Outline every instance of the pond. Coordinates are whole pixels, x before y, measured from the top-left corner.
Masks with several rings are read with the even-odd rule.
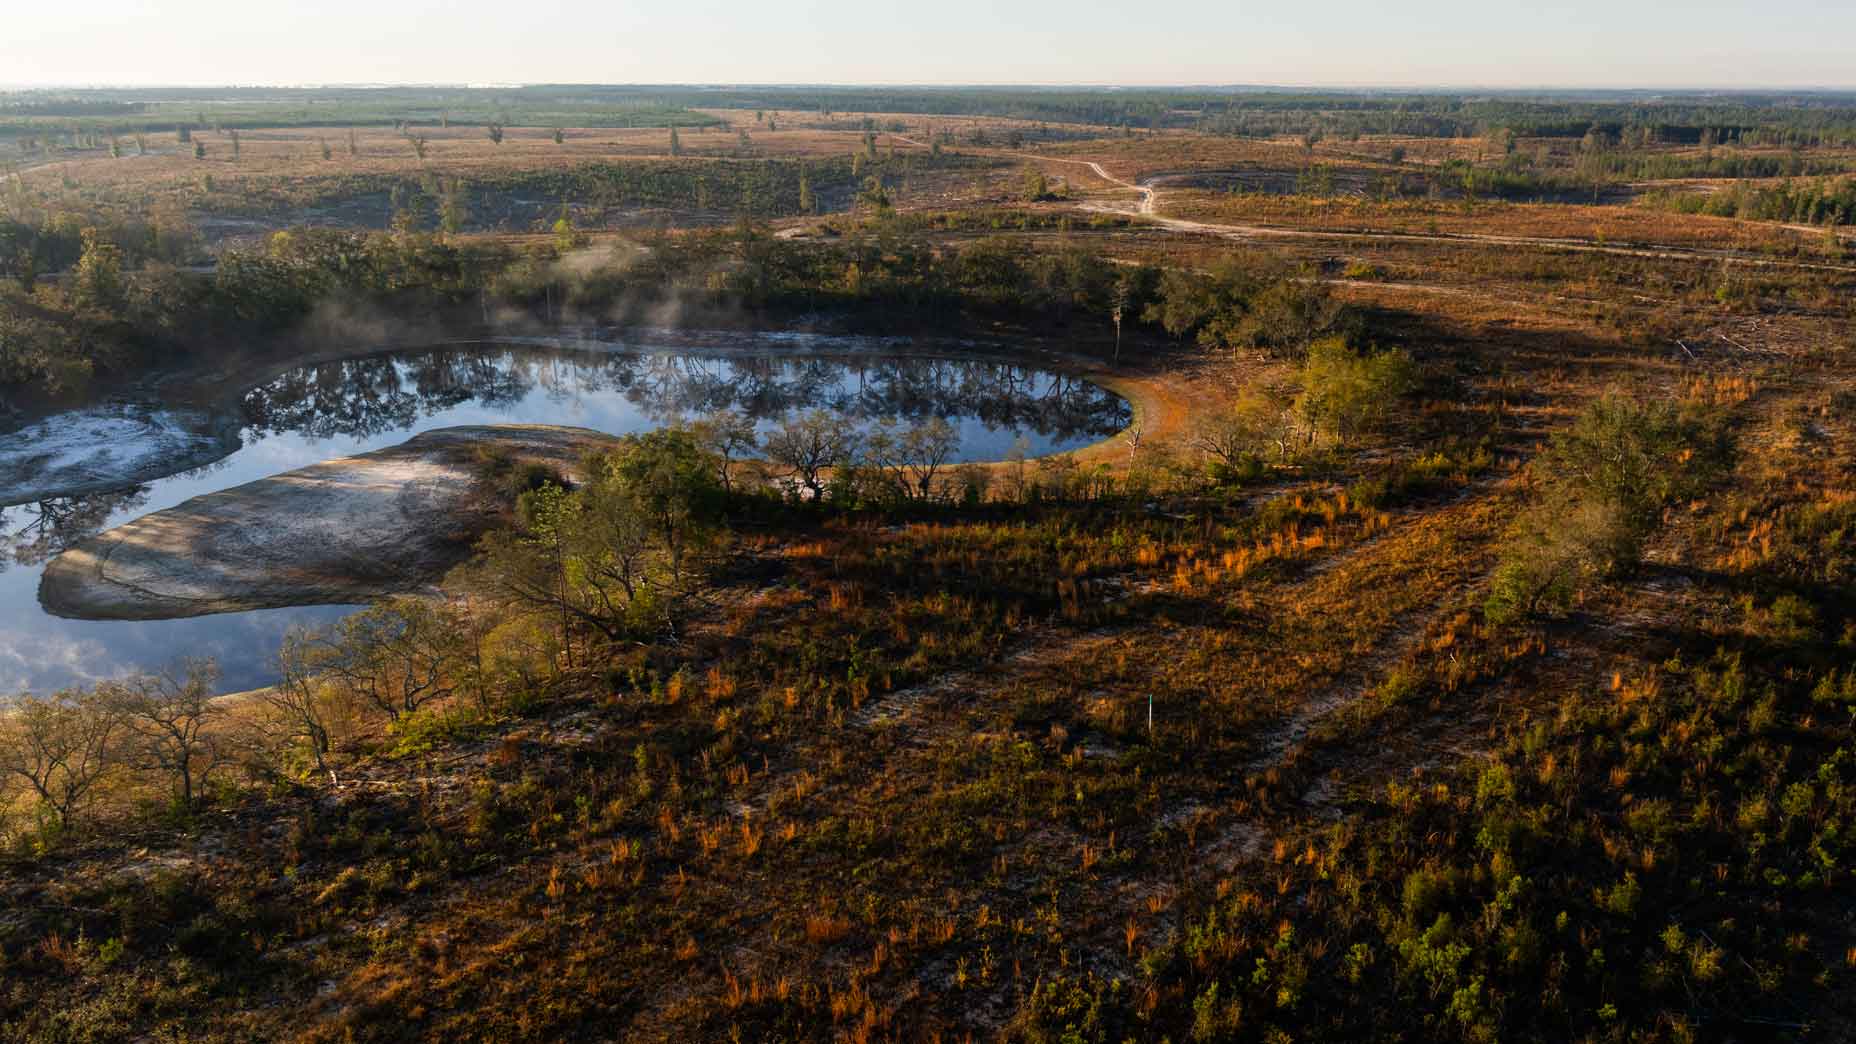
[[[580,426],[616,434],[644,431],[723,409],[739,410],[764,430],[810,408],[833,410],[866,428],[882,420],[947,419],[959,433],[958,461],[1048,454],[1087,445],[1123,429],[1131,416],[1125,402],[1088,380],[1020,364],[956,355],[902,355],[908,346],[848,338],[743,335],[724,347],[667,342],[497,341],[380,353],[305,366],[270,377],[212,416],[142,403],[116,403],[54,417],[0,439],[0,493],[16,505],[0,509],[0,695],[82,684],[165,665],[182,655],[217,658],[228,690],[256,687],[273,679],[272,656],[288,628],[337,620],[350,606],[277,609],[158,621],[82,621],[52,617],[38,603],[38,580],[46,562],[64,548],[95,533],[189,499],[317,462],[398,444],[420,431],[465,424],[540,423]]]

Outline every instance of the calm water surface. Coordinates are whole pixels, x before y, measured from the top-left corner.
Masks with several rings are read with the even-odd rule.
[[[575,425],[617,434],[644,431],[720,409],[738,409],[764,430],[813,407],[836,411],[865,427],[885,418],[907,422],[942,417],[960,432],[959,461],[1003,459],[1020,446],[1032,456],[1084,446],[1122,429],[1130,416],[1123,400],[1083,379],[1000,362],[844,353],[828,355],[750,354],[632,346],[594,350],[557,344],[499,343],[374,355],[303,367],[251,389],[238,406],[242,447],[215,464],[107,493],[48,499],[0,510],[0,694],[47,690],[161,666],[182,655],[208,655],[219,660],[228,689],[252,688],[273,679],[272,656],[288,627],[329,622],[350,610],[340,606],[277,609],[166,621],[73,621],[50,616],[40,608],[36,590],[44,563],[69,543],[185,500],[328,459],[395,445],[423,430],[464,424],[533,423]]]

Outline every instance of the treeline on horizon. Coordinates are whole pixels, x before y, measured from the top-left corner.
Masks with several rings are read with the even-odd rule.
[[[622,96],[570,97],[521,89],[339,88],[272,89],[264,88],[185,89],[138,88],[134,89],[0,91],[0,136],[27,136],[60,133],[122,135],[212,128],[244,130],[267,127],[356,127],[418,125],[646,128],[712,126],[722,121],[663,98],[635,91]]]
[[[1717,141],[1806,147],[1856,145],[1856,92],[1659,92],[1625,91],[1334,92],[1231,87],[1206,88],[926,87],[530,85],[504,88],[401,87],[58,89],[0,93],[0,133],[26,133],[73,121],[123,132],[178,128],[192,106],[219,106],[211,121],[224,126],[301,125],[450,118],[464,124],[496,119],[515,125],[556,123],[566,118],[599,126],[650,126],[707,121],[695,108],[796,110],[821,114],[866,112],[1006,118],[1152,129],[1185,128],[1246,135],[1325,133],[1467,137],[1502,128],[1524,137],[1579,138],[1594,130],[1617,135],[1641,126],[1668,144],[1698,144],[1711,133]]]

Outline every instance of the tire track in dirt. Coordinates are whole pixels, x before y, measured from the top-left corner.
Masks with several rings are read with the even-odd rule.
[[[1437,597],[1397,612],[1374,631],[1380,637],[1372,647],[1261,735],[1257,753],[1236,770],[1246,790],[1257,779],[1273,783],[1275,774],[1297,763],[1318,728],[1371,697],[1387,672],[1421,647],[1434,625],[1461,607],[1454,597]],[[1279,836],[1274,820],[1280,813],[1332,818],[1342,797],[1330,771],[1300,783],[1289,806],[1279,806],[1270,814],[1229,809],[1210,812],[1210,840],[1195,847],[1193,879],[1200,884],[1262,860]],[[1457,496],[1431,510],[1408,515],[1401,528],[1390,531],[1315,564],[1281,593],[1291,599],[1313,584],[1355,589],[1371,576],[1350,580],[1346,574],[1353,569],[1369,571],[1372,563],[1365,555],[1386,550],[1388,541],[1426,539],[1435,531],[1439,514],[1481,512],[1489,502],[1485,494],[1517,482],[1513,476],[1493,475],[1471,484]],[[1339,754],[1335,768],[1344,770],[1349,781],[1372,777],[1372,764],[1390,748],[1362,751],[1356,760]],[[1468,563],[1477,552],[1464,548],[1465,573],[1447,586],[1449,592],[1472,590],[1484,582],[1485,571]],[[1497,509],[1485,523],[1470,521],[1465,532],[1474,532],[1480,524],[1492,538],[1501,513]],[[1401,748],[1396,754],[1401,764],[1410,764],[1414,753]]]
[[[1257,775],[1286,764],[1318,725],[1362,700],[1373,691],[1372,681],[1419,646],[1431,623],[1455,609],[1454,603],[1419,606],[1395,616],[1380,631],[1394,636],[1390,642],[1382,642],[1361,660],[1351,665],[1313,697],[1303,702],[1280,724],[1264,733],[1260,752],[1243,770],[1246,775]],[[1290,596],[1311,585],[1323,582],[1364,555],[1381,547],[1388,537],[1409,538],[1410,533],[1384,533],[1311,565],[1301,578],[1284,590]],[[1479,492],[1513,481],[1509,476],[1490,476],[1471,484],[1449,502],[1437,508],[1438,513],[1475,507]],[[1436,517],[1432,512],[1417,512],[1405,519],[1405,526],[1426,524]]]

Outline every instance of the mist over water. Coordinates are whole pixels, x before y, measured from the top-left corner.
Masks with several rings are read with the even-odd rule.
[[[209,655],[219,660],[227,689],[251,688],[272,681],[276,646],[290,626],[326,624],[349,610],[338,606],[278,609],[164,621],[79,621],[54,618],[41,609],[36,592],[43,565],[67,546],[149,512],[315,462],[395,445],[423,430],[469,424],[538,423],[579,426],[617,434],[649,430],[723,409],[739,410],[765,432],[791,416],[813,409],[833,410],[866,428],[888,418],[907,424],[940,416],[959,432],[958,461],[1004,459],[1020,449],[1031,456],[1077,448],[1122,429],[1130,417],[1124,401],[1086,380],[1021,365],[971,359],[889,356],[847,350],[829,354],[793,354],[834,346],[813,341],[787,345],[778,336],[757,339],[758,351],[497,342],[368,355],[295,368],[251,388],[237,403],[240,448],[215,463],[104,492],[37,499],[0,510],[0,696],[26,690],[41,692],[165,665],[181,655]],[[94,410],[51,419],[68,443],[82,444],[84,419]],[[119,430],[99,424],[99,438]]]

